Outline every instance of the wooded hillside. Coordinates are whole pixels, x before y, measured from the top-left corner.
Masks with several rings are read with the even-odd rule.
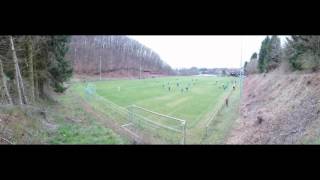
[[[63,83],[72,76],[72,68],[69,62],[65,59],[65,55],[68,50],[69,36],[0,36],[0,103],[19,104],[31,104],[37,100],[48,97],[53,88],[56,92],[64,91]]]
[[[119,73],[123,76],[132,76],[139,77],[140,73],[140,67],[142,73],[146,73],[164,75],[170,75],[174,73],[170,66],[163,61],[157,53],[137,41],[125,36],[72,36],[70,44],[70,49],[66,57],[71,60],[75,72],[76,74],[99,75],[101,70],[102,74]]]

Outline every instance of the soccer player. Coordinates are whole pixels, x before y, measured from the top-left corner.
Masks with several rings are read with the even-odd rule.
[[[226,107],[228,107],[228,98],[226,98],[225,101]]]

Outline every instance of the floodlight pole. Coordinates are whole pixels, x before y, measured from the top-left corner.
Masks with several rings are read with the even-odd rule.
[[[243,49],[243,39],[241,39],[241,51],[240,66],[240,100],[242,96],[243,91],[242,93],[243,89],[242,91],[243,83],[243,73],[242,60],[243,56],[242,55],[243,51],[242,53]]]
[[[139,72],[139,79],[141,79],[141,67],[142,59],[140,59],[140,63]]]
[[[75,52],[74,54],[73,65],[76,60],[77,48],[75,46]]]
[[[102,79],[101,74],[101,54],[100,56],[100,63],[99,67],[100,71],[100,81]]]

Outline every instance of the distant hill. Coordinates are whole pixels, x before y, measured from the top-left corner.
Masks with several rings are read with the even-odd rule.
[[[68,53],[67,58],[71,60],[75,74],[98,75],[100,74],[100,64],[103,77],[140,77],[140,67],[141,69],[141,75],[144,76],[171,75],[175,73],[170,66],[162,60],[158,54],[137,41],[125,36],[72,36]]]

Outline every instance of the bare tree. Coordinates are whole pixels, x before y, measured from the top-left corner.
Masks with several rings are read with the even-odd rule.
[[[4,73],[3,68],[2,60],[0,58],[0,74],[2,78],[2,83],[4,87],[5,93],[8,99],[9,103],[9,104],[13,104],[12,99],[8,90],[7,85],[7,81]]]
[[[34,102],[35,100],[35,93],[34,76],[34,72],[33,55],[33,49],[32,40],[30,36],[27,36],[26,48],[27,50],[27,58],[28,70],[30,85],[31,98],[31,102]]]
[[[12,36],[10,36],[10,42],[11,46],[12,54],[13,59],[15,68],[16,78],[19,97],[19,103],[22,104],[23,104],[23,100],[25,104],[28,104],[27,98],[26,96],[25,89],[24,87],[22,78],[21,73],[18,62],[18,58],[17,57],[15,48]],[[21,87],[21,91],[20,89]]]
[[[158,54],[157,54],[149,48],[143,45],[137,41],[129,38],[125,36],[73,36],[71,42],[70,50],[68,56],[73,63],[74,61],[74,68],[76,73],[97,74],[99,71],[99,63],[100,55],[102,60],[101,64],[101,72],[124,72],[127,76],[134,75],[140,77],[144,71],[166,74],[174,71],[169,66],[165,64]],[[75,58],[75,50],[77,53],[77,58]]]
[[[14,63],[15,71],[15,75],[17,88],[19,103],[21,105],[23,104],[21,92],[20,86],[19,73],[20,72],[17,58],[16,53],[14,47],[12,36],[8,37],[10,38],[10,41],[12,53]]]

